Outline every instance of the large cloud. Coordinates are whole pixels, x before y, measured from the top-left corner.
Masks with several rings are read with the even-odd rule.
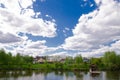
[[[37,41],[28,40],[24,41],[20,43],[19,44],[19,46],[18,46],[12,50],[14,54],[15,53],[21,53],[25,55],[29,55],[36,56],[40,54],[42,54],[46,51],[44,50],[47,49],[47,46],[45,46],[46,41],[45,40],[41,41]],[[15,44],[14,43],[14,45],[15,45]],[[18,44],[17,44],[17,45],[18,45]]]
[[[22,40],[20,37],[13,35],[9,33],[7,33],[5,34],[0,31],[0,36],[1,34],[0,39],[0,43],[7,43],[18,42]]]
[[[14,53],[14,54],[18,53],[22,53],[24,55],[38,56],[40,55],[44,56],[42,55],[46,56],[44,55],[49,55],[49,53],[51,53],[50,56],[54,50],[55,51],[59,49],[59,47],[49,47],[45,45],[46,43],[46,41],[44,40],[38,41],[34,41],[26,39],[27,40],[25,40],[22,42],[12,44],[8,45],[4,45],[5,47],[8,46],[6,47],[11,48],[14,46],[17,48],[13,48],[14,49],[10,51]]]
[[[117,1],[111,0],[100,0],[96,3],[99,4],[98,2],[102,3],[101,4],[99,8],[92,12],[88,14],[84,15],[81,16],[79,20],[78,25],[77,23],[74,30],[73,28],[73,36],[70,37],[65,40],[65,44],[63,44],[63,48],[69,50],[84,50],[95,49],[99,49],[101,45],[109,44],[111,42],[115,40],[116,40],[120,39],[120,22],[119,24],[120,18],[120,3],[115,2]]]
[[[20,32],[27,33],[37,36],[50,37],[55,37],[56,35],[56,24],[52,21],[48,21],[44,20],[41,18],[37,18],[35,19],[31,17],[37,16],[37,13],[34,13],[33,9],[31,9],[32,7],[32,1],[30,0],[19,0],[21,1],[17,0],[1,0],[0,3],[4,4],[5,8],[0,8],[0,30],[4,32],[7,32],[15,34]]]
[[[54,19],[50,20],[45,20],[41,18],[37,17],[41,15],[41,12],[34,12],[33,7],[33,2],[36,0],[0,0],[0,36],[1,34],[0,41],[0,48],[4,48],[5,50],[13,52],[14,54],[19,53],[21,53],[25,55],[31,55],[33,56],[38,55],[43,53],[47,50],[53,50],[53,48],[49,48],[45,45],[46,41],[44,40],[35,41],[29,40],[26,34],[30,34],[34,36],[39,36],[51,38],[56,36],[56,30],[57,30],[56,26],[55,21]],[[20,36],[21,32],[24,35]]]
[[[110,46],[102,46],[98,49],[94,49],[90,51],[86,52],[80,52],[76,54],[82,54],[82,56],[87,57],[94,57],[92,56],[96,57],[100,57],[103,56],[105,52],[110,51],[116,51],[116,53],[120,55],[120,40],[117,41]]]

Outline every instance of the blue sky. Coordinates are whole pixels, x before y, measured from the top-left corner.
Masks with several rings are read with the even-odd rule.
[[[5,0],[1,0],[0,3],[0,36],[1,34],[0,41],[0,48],[2,48],[9,52],[9,51],[13,53],[13,55],[20,53],[24,55],[29,55],[33,56],[42,55],[69,55],[74,56],[78,54],[80,54],[85,57],[96,56],[96,57],[101,56],[107,51],[116,51],[119,55],[120,51],[120,16],[119,11],[120,13],[120,1],[118,0],[9,0],[11,1]]]
[[[72,30],[78,21],[79,17],[83,14],[86,14],[96,9],[97,7],[94,1],[95,0],[82,1],[84,0],[74,0],[76,1],[70,0],[61,0],[55,1],[57,0],[50,0],[52,1],[48,0],[44,1],[41,2],[40,0],[36,0],[33,5],[33,8],[35,12],[41,12],[41,16],[39,16],[46,20],[49,20],[51,16],[54,19],[56,20],[57,28],[57,36],[53,38],[43,38],[47,40],[47,44],[45,45],[50,46],[57,46],[63,43],[65,38],[69,36],[72,36]],[[67,31],[66,31],[65,28],[69,28],[71,30]],[[35,39],[31,36],[30,35],[31,39],[36,40],[37,40],[35,37]],[[46,17],[46,15],[49,15],[50,17]],[[63,30],[65,30],[65,34],[63,31]],[[38,37],[38,39],[42,39],[40,38]]]

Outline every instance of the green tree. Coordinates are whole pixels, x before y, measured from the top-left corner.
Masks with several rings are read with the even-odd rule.
[[[103,62],[105,65],[107,67],[113,69],[111,68],[116,67],[117,61],[117,56],[115,52],[113,51],[108,51],[107,53],[106,51],[103,57]]]
[[[4,49],[1,49],[0,52],[0,64],[6,64],[4,65],[8,64],[8,60],[6,52],[5,53]]]
[[[73,62],[73,58],[71,57],[66,57],[65,62],[65,64],[72,64]]]
[[[27,63],[25,64],[29,63],[33,63],[33,57],[29,56],[25,55],[27,56],[23,56],[24,63]]]
[[[75,63],[78,64],[83,63],[83,60],[81,55],[77,55],[74,59]]]
[[[116,62],[117,65],[119,69],[120,69],[119,65],[120,67],[120,55],[117,55]]]

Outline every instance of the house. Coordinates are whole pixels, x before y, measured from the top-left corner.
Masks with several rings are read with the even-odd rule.
[[[58,62],[62,63],[66,63],[65,62],[66,59],[62,59]]]
[[[46,56],[36,56],[36,58],[34,58],[34,62],[32,63],[44,63],[46,60]]]
[[[60,56],[36,56],[34,59],[34,63],[33,61],[34,65],[36,63],[41,63],[41,64],[46,62],[49,63],[59,62],[64,63],[66,59],[67,58],[64,58]]]

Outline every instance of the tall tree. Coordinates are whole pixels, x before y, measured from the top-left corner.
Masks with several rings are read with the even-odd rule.
[[[74,59],[76,64],[79,64],[83,62],[82,56],[81,55],[77,55]]]

